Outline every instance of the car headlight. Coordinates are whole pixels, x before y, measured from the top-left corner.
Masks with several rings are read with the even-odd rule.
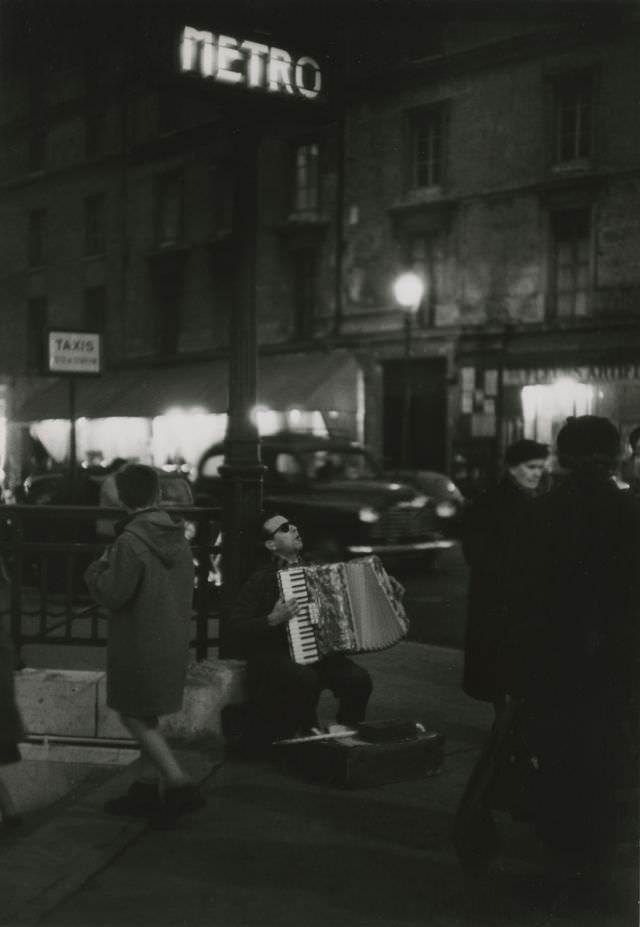
[[[373,523],[377,522],[380,518],[380,514],[376,510],[369,506],[364,506],[359,511],[359,520],[365,523]]]
[[[441,500],[436,506],[436,514],[441,518],[450,518],[456,515],[457,509],[456,505],[452,502],[448,500]]]
[[[413,508],[422,508],[426,505],[428,501],[428,497],[423,494],[418,494],[408,503],[408,507]]]

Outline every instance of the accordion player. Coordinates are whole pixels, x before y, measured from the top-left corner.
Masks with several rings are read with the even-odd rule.
[[[299,605],[298,615],[287,623],[287,632],[291,656],[296,663],[305,664],[312,663],[332,653],[360,653],[382,650],[392,646],[404,637],[408,630],[408,620],[392,582],[378,558],[373,556],[346,562],[308,566],[294,566],[278,571],[278,582],[283,598],[294,597]]]

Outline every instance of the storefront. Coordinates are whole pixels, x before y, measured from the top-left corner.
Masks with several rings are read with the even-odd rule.
[[[553,445],[559,429],[569,416],[588,414],[600,415],[611,419],[620,429],[625,439],[632,428],[640,424],[640,365],[587,365],[587,366],[532,369],[523,368],[505,369],[503,376],[504,435],[507,440],[520,435]]]
[[[470,492],[486,486],[497,474],[505,447],[520,437],[532,438],[553,447],[558,432],[568,417],[586,414],[605,416],[614,422],[623,436],[622,451],[626,452],[626,438],[631,430],[640,424],[640,365],[627,363],[611,364],[590,363],[574,365],[552,363],[526,366],[506,356],[502,364],[494,359],[462,364],[459,371],[458,394],[457,440],[454,445],[454,471],[451,476]]]
[[[108,371],[96,378],[79,380],[76,387],[76,435],[79,461],[108,462],[116,457],[134,458],[157,465],[183,464],[191,468],[208,446],[224,438],[227,423],[228,363],[224,360],[167,366],[127,368]],[[355,440],[362,438],[364,425],[364,398],[361,368],[349,350],[335,350],[327,352],[264,355],[259,361],[258,391],[259,403],[253,411],[262,435],[285,429],[341,434]],[[18,445],[25,432],[42,445],[55,464],[68,459],[70,430],[67,382],[47,379],[45,387],[33,393],[13,414],[9,430]]]

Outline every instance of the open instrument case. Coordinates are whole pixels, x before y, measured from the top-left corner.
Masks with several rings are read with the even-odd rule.
[[[393,740],[390,731],[385,735],[375,729],[375,722],[371,725],[363,725],[357,735],[342,738],[282,744],[276,747],[276,758],[282,770],[328,786],[350,789],[374,787],[436,775],[443,765],[445,736],[435,731],[423,731],[410,721],[413,731]]]

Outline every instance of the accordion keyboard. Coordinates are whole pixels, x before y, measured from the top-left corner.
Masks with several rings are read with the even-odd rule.
[[[320,657],[318,649],[314,625],[311,618],[311,601],[304,574],[302,569],[291,568],[280,573],[280,584],[284,599],[294,597],[299,605],[298,615],[289,621],[287,630],[292,658],[296,663],[305,664],[316,662]]]

